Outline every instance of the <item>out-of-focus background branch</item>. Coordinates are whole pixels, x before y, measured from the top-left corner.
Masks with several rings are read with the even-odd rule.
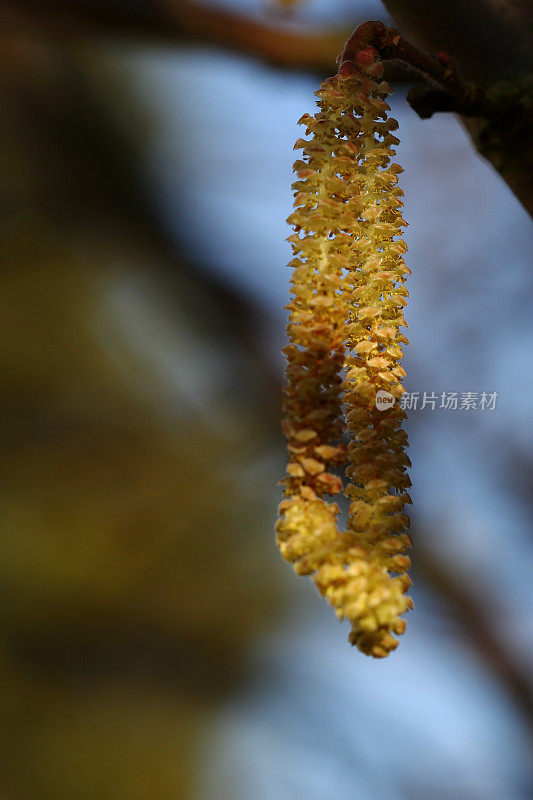
[[[501,113],[492,118],[463,116],[461,120],[471,135],[475,147],[498,171],[527,209],[533,215],[533,158],[530,143],[533,132],[533,77],[532,64],[533,38],[529,22],[530,5],[524,0],[494,4],[489,0],[433,4],[430,9],[423,0],[413,3],[400,0],[386,0],[385,5],[405,36],[426,53],[446,52],[457,60],[466,79],[485,89],[501,108]],[[149,37],[162,41],[199,40],[260,57],[270,63],[292,68],[329,72],[351,28],[333,28],[325,31],[309,28],[304,31],[284,26],[269,19],[259,20],[248,14],[191,0],[137,0],[124,4],[109,3],[104,0],[25,0],[21,3],[3,0],[4,15],[21,18],[51,35],[77,36]],[[408,76],[394,65],[388,69],[388,79]],[[364,7],[358,4],[356,24],[364,13]]]
[[[284,458],[279,428],[283,307],[288,290],[285,219],[290,207],[290,156],[298,116],[311,109],[317,77],[331,71],[344,33],[369,16],[391,22],[379,3],[297,3],[292,10],[250,2],[203,5],[190,3],[4,2],[0,79],[0,174],[2,287],[0,354],[2,459],[0,575],[0,715],[3,728],[1,793],[8,800],[154,800],[357,796],[368,800],[444,797],[525,800],[531,787],[526,755],[532,729],[529,573],[531,513],[528,352],[531,236],[527,218],[505,185],[475,154],[453,118],[418,119],[404,101],[404,73],[395,85],[393,114],[399,118],[412,276],[407,388],[412,391],[495,390],[500,396],[495,412],[412,411],[409,416],[415,504],[415,610],[398,652],[380,666],[357,656],[307,583],[295,579],[276,556],[272,528]],[[421,38],[406,24],[405,33],[429,50],[453,47]]]
[[[287,67],[325,71],[330,71],[349,31],[348,27],[335,27],[324,31],[308,26],[305,30],[286,28],[277,20],[257,19],[248,13],[187,0],[133,0],[129,3],[109,3],[104,0],[93,2],[89,0],[25,0],[22,4],[3,0],[5,12],[36,25],[48,35],[86,38],[99,35],[164,42],[198,41],[213,44],[262,58],[271,63]]]

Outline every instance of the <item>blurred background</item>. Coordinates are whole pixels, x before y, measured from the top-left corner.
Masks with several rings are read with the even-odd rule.
[[[442,114],[422,122],[406,103],[406,77],[394,76],[393,116],[399,119],[409,267],[407,390],[414,393],[497,393],[495,408],[417,408],[408,414],[413,470],[414,608],[398,650],[383,662],[367,659],[347,644],[347,633],[308,581],[295,577],[276,552],[273,529],[286,457],[279,427],[289,250],[285,219],[292,207],[291,172],[298,117],[312,110],[317,82],[334,71],[335,56],[349,31],[362,20],[390,18],[378,0],[224,1],[39,2],[0,3],[0,168],[2,292],[0,351],[1,462],[0,629],[1,800],[525,800],[533,792],[530,755],[533,726],[531,571],[533,500],[531,221],[494,168],[477,155],[457,118]]]

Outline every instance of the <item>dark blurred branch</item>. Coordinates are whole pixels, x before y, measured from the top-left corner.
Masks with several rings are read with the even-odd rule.
[[[23,21],[37,33],[43,32],[55,36],[82,36],[98,34],[112,36],[152,38],[158,41],[196,40],[210,43],[260,57],[268,62],[286,67],[330,71],[347,34],[346,30],[319,32],[300,30],[253,19],[245,15],[212,6],[205,6],[189,0],[133,0],[127,3],[112,2],[108,0],[2,0],[0,7],[3,18],[8,14],[16,15],[18,23]]]
[[[448,0],[441,3],[429,3],[425,0],[384,0],[384,4],[404,35],[418,48],[428,53],[446,52],[452,54],[467,82],[475,82],[500,109],[499,115],[472,117],[459,110],[464,125],[471,135],[475,147],[497,170],[526,209],[533,215],[533,150],[531,143],[533,132],[532,107],[533,103],[532,70],[533,37],[531,22],[531,5],[529,0],[502,0],[496,4],[493,0]],[[429,93],[420,92],[413,96],[419,107],[440,110],[437,105],[444,100],[443,95],[437,96],[432,86]]]
[[[533,130],[530,67],[532,49],[527,0],[511,0],[498,4],[498,14],[489,0],[450,0],[446,3],[428,4],[426,0],[384,0],[387,6],[413,44],[400,37],[398,43],[384,43],[383,58],[389,58],[388,79],[405,78],[405,70],[394,70],[395,63],[408,64],[427,83],[412,90],[408,98],[415,111],[425,118],[437,111],[452,111],[461,115],[477,149],[498,171],[524,206],[533,214],[533,150],[530,146]],[[346,36],[338,31],[320,33],[290,29],[211,6],[204,6],[190,0],[134,0],[124,3],[107,0],[0,0],[0,12],[7,21],[10,15],[36,33],[56,36],[89,35],[151,37],[159,41],[194,40],[207,42],[253,55],[279,66],[329,72]],[[464,79],[459,74],[455,63],[460,63]],[[425,54],[436,51],[441,55],[434,58]]]
[[[462,580],[458,577],[427,549],[417,544],[414,562],[416,572],[447,604],[468,639],[474,646],[484,662],[489,666],[514,700],[520,713],[527,722],[533,741],[533,686],[526,676],[525,670],[521,669],[516,657],[506,648],[495,632],[490,617],[490,606]]]

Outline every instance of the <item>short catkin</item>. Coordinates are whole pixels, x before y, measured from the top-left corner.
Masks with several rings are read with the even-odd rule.
[[[410,271],[402,258],[407,249],[401,238],[402,191],[397,186],[401,166],[391,162],[398,123],[389,117],[386,98],[392,89],[381,78],[383,68],[373,47],[366,47],[340,66],[338,74],[319,85],[316,115],[305,114],[300,120],[309,139],[298,139],[294,149],[302,149],[302,159],[295,162],[295,210],[287,221],[293,225],[292,295],[289,310],[286,380],[283,409],[289,460],[277,529],[278,548],[298,574],[311,575],[321,594],[332,604],[338,617],[351,623],[350,641],[369,656],[384,657],[397,646],[396,636],[406,629],[402,614],[412,607],[407,572],[411,562],[404,552],[410,545],[404,506],[410,502],[406,432],[401,427],[405,414],[397,401],[401,398],[405,373],[400,364],[407,338],[399,331],[406,325],[402,310],[408,294],[404,280]],[[346,529],[338,529],[339,506],[334,500],[344,489],[339,471],[349,480],[343,492],[350,501]],[[384,405],[375,402],[381,396],[390,401]]]

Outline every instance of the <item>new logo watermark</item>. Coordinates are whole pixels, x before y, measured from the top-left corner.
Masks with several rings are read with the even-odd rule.
[[[495,410],[497,400],[499,396],[499,392],[475,392],[471,391],[459,392],[436,392],[405,392],[397,402],[403,410],[423,410],[428,408],[432,410],[465,411],[490,411]],[[384,411],[393,406],[396,401],[393,395],[383,389],[376,392],[375,405],[378,410]]]
[[[378,390],[376,394],[375,405],[377,409],[383,411],[393,406],[395,402],[394,396],[388,392],[384,390]]]

